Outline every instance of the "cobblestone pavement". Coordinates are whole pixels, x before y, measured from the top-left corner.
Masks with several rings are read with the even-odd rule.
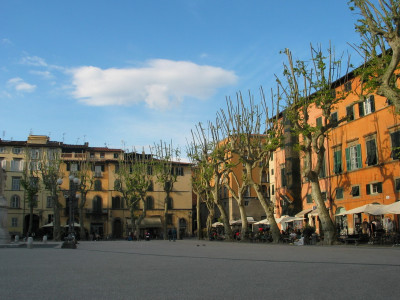
[[[0,248],[0,299],[196,299],[370,299],[398,299],[400,292],[400,247],[336,246],[303,246],[215,242],[192,240],[181,240],[176,242],[162,241],[148,241],[134,242],[124,241],[80,242],[78,249],[42,248]]]

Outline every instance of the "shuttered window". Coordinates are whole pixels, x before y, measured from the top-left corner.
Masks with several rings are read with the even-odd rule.
[[[362,166],[361,146],[362,145],[358,144],[357,145],[346,148],[346,161],[347,171],[349,171],[361,168]]]

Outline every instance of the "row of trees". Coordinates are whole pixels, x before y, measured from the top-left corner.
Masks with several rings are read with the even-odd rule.
[[[194,164],[193,181],[193,188],[199,199],[204,201],[209,211],[209,218],[206,224],[209,233],[215,205],[219,209],[228,240],[232,237],[229,221],[219,193],[224,187],[228,189],[238,205],[242,223],[241,235],[245,241],[248,237],[246,212],[244,208],[244,193],[248,187],[253,187],[269,221],[274,242],[279,242],[279,231],[274,216],[274,205],[262,191],[261,176],[268,168],[269,158],[274,151],[283,145],[283,124],[290,124],[291,134],[297,137],[298,144],[295,148],[299,151],[302,161],[302,176],[309,180],[311,187],[311,195],[317,206],[325,243],[332,244],[336,239],[335,227],[321,193],[320,180],[320,173],[324,159],[326,140],[330,131],[339,124],[347,120],[347,116],[337,120],[332,113],[351,91],[344,91],[337,88],[348,80],[347,75],[351,66],[350,59],[337,58],[332,47],[326,51],[311,45],[310,60],[294,60],[289,49],[282,51],[288,60],[283,65],[283,76],[276,76],[277,88],[271,92],[269,104],[272,109],[270,116],[264,93],[261,88],[259,104],[255,104],[253,95],[249,94],[248,104],[245,104],[241,93],[237,93],[236,102],[228,98],[226,108],[218,112],[214,123],[210,122],[205,126],[199,123],[192,132],[192,138],[188,145],[188,155]],[[362,43],[357,46],[353,45],[365,60],[364,65],[353,71],[362,79],[358,90],[360,101],[364,100],[366,94],[374,92],[384,96],[392,102],[400,113],[400,91],[398,87],[400,55],[400,0],[380,0],[378,4],[365,0],[354,0],[349,2],[350,8],[359,12],[361,17],[356,26],[356,30],[361,33]],[[310,117],[310,110],[318,110],[322,112],[323,122],[317,125]],[[235,171],[239,164],[243,164],[243,171],[239,180]]]
[[[115,190],[119,191],[130,212],[133,231],[137,229],[146,214],[146,197],[153,183],[153,179],[162,186],[165,193],[164,208],[164,237],[167,238],[167,225],[168,203],[174,184],[177,180],[177,173],[173,171],[173,163],[179,160],[180,152],[171,145],[161,141],[151,149],[151,154],[133,152],[127,153],[119,159],[117,166]],[[64,173],[63,161],[61,157],[61,150],[49,150],[39,154],[36,149],[27,148],[23,176],[21,184],[25,191],[26,200],[30,215],[27,234],[31,234],[33,230],[33,217],[34,209],[38,203],[38,194],[41,189],[47,190],[52,200],[53,208],[53,236],[55,241],[60,241],[62,233],[60,219],[60,213],[63,206],[59,197],[62,193],[61,186]],[[87,153],[82,153],[76,162],[76,170],[70,173],[79,180],[77,185],[78,201],[76,205],[79,217],[81,239],[85,239],[86,235],[85,228],[85,209],[87,205],[87,196],[89,192],[94,190],[95,182],[94,166]]]

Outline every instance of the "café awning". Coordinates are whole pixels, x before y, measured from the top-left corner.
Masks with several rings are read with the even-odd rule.
[[[264,219],[255,223],[253,224],[256,225],[269,225],[269,223],[268,219]]]
[[[312,209],[307,209],[303,210],[295,215],[295,217],[303,217],[308,213],[312,211]]]
[[[149,218],[144,218],[141,222],[139,226],[141,228],[160,228],[162,227],[161,218],[157,217],[147,217]]]
[[[374,215],[380,214],[378,210],[384,206],[385,205],[375,204],[367,204],[353,209],[336,214],[336,216],[347,215],[351,214],[355,214],[364,213]]]
[[[240,225],[242,224],[242,220],[240,219],[236,220],[234,220],[230,221],[230,225]],[[247,220],[248,224],[254,224],[256,222],[253,217],[247,217]]]

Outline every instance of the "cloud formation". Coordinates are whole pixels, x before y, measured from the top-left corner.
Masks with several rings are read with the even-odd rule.
[[[130,68],[120,69],[112,68],[104,70],[93,66],[85,66],[71,70],[72,72],[74,89],[73,94],[76,98],[88,105],[96,106],[117,105],[132,105],[143,101],[151,108],[166,108],[172,103],[181,102],[187,97],[199,99],[206,99],[214,94],[218,88],[236,83],[238,78],[233,71],[228,71],[221,68],[209,66],[202,66],[191,62],[183,61],[175,61],[158,59],[156,60],[151,60],[144,66],[140,68]]]
[[[9,80],[8,80],[7,84],[16,90],[16,91],[21,92],[32,92],[36,89],[36,85],[33,85],[25,82],[22,78],[16,77]]]

